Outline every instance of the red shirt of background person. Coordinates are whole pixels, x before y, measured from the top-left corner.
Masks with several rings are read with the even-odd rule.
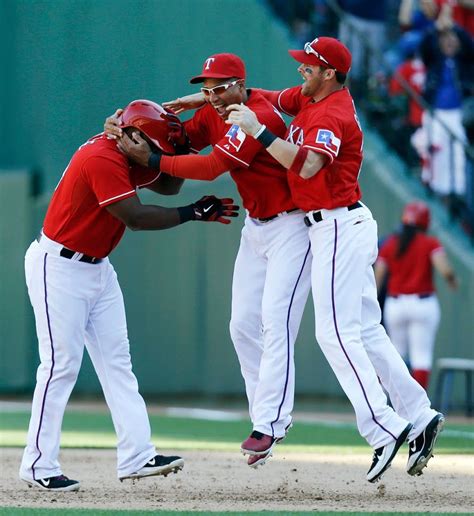
[[[391,96],[406,94],[404,88],[396,76],[401,76],[412,89],[419,95],[421,95],[423,90],[426,74],[426,69],[421,59],[413,58],[402,63],[397,69],[389,84],[389,92]],[[423,110],[422,106],[417,102],[414,98],[410,97],[409,102],[408,123],[415,128],[421,126]]]
[[[403,228],[401,233],[393,235],[387,239],[380,249],[375,271],[377,282],[380,286],[385,275],[389,274],[387,292],[389,296],[416,294],[431,294],[435,292],[435,286],[433,280],[433,274],[435,267],[453,289],[457,287],[457,280],[447,258],[442,244],[434,237],[426,234],[430,223],[430,212],[428,206],[419,200],[406,205],[402,215]]]
[[[378,260],[383,261],[386,265],[389,276],[387,290],[388,295],[393,296],[408,294],[432,294],[435,290],[435,286],[433,280],[433,266],[432,259],[434,254],[438,252],[444,252],[443,247],[439,240],[422,232],[418,232],[414,237],[406,251],[399,257],[400,239],[400,235],[393,235],[387,239],[382,246],[379,252]]]
[[[107,138],[103,133],[91,138],[79,148],[70,161],[53,195],[45,218],[43,231],[47,237],[75,251],[99,258],[107,256],[116,246],[122,237],[126,227],[124,223],[105,209],[109,205],[136,195],[136,189],[149,185],[161,176],[159,172],[129,163],[127,157],[117,149],[116,142]]]
[[[436,238],[426,234],[430,220],[430,212],[428,206],[419,200],[405,205],[402,216],[402,229],[396,234],[388,238],[381,248],[375,267],[375,278],[380,290],[388,273],[387,298],[384,309],[385,325],[393,342],[404,359],[409,359],[412,376],[427,390],[432,366],[434,343],[439,320],[439,307],[435,292],[433,277],[434,269],[438,270],[453,289],[457,289],[457,279],[440,242]]]
[[[451,16],[454,22],[468,32],[472,36],[474,36],[474,6],[470,0],[436,0],[437,5],[440,13],[443,9],[447,9],[451,11]]]

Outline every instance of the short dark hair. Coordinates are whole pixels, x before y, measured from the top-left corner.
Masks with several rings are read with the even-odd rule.
[[[339,84],[344,85],[345,82],[347,77],[347,74],[340,72],[339,73],[336,69],[335,71],[335,75],[336,79]]]

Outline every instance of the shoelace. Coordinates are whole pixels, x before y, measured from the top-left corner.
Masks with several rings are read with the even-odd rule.
[[[257,440],[261,440],[263,438],[264,434],[258,431],[253,431],[251,435],[251,437],[257,439]]]

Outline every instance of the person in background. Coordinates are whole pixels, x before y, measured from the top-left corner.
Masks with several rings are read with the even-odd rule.
[[[412,376],[426,390],[428,386],[433,360],[433,353],[436,335],[440,319],[440,308],[436,294],[433,276],[434,270],[438,271],[452,289],[458,288],[458,281],[441,243],[435,237],[427,235],[430,219],[430,211],[427,205],[419,200],[406,204],[401,218],[402,226],[400,231],[387,238],[381,247],[375,267],[376,282],[379,290],[388,274],[387,296],[384,309],[384,323],[393,344],[410,367]]]
[[[338,0],[338,4],[346,15],[341,19],[339,29],[339,39],[350,48],[352,53],[351,90],[352,94],[357,97],[366,91],[367,84],[363,83],[365,75],[371,77],[381,71],[382,65],[378,54],[385,49],[386,44],[388,0],[380,0],[376,2],[371,0]]]
[[[425,112],[423,116],[422,131],[413,141],[420,155],[425,158],[423,163],[422,180],[437,194],[448,200],[449,208],[454,208],[452,200],[456,201],[466,193],[466,161],[463,143],[467,140],[462,121],[462,107],[463,99],[471,94],[473,89],[474,64],[474,45],[472,39],[459,27],[454,26],[442,30],[433,29],[427,32],[421,44],[420,51],[421,57],[426,67],[426,82],[424,97],[428,104],[433,107],[433,114]]]

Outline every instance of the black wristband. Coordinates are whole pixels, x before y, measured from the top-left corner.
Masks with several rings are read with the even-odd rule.
[[[180,224],[184,223],[191,220],[195,220],[195,211],[193,206],[192,204],[187,206],[177,208],[180,218]]]
[[[148,160],[148,167],[150,168],[159,170],[160,168],[161,157],[161,153],[158,153],[152,152]]]
[[[265,148],[269,147],[277,138],[277,136],[272,133],[266,127],[256,138]]]

